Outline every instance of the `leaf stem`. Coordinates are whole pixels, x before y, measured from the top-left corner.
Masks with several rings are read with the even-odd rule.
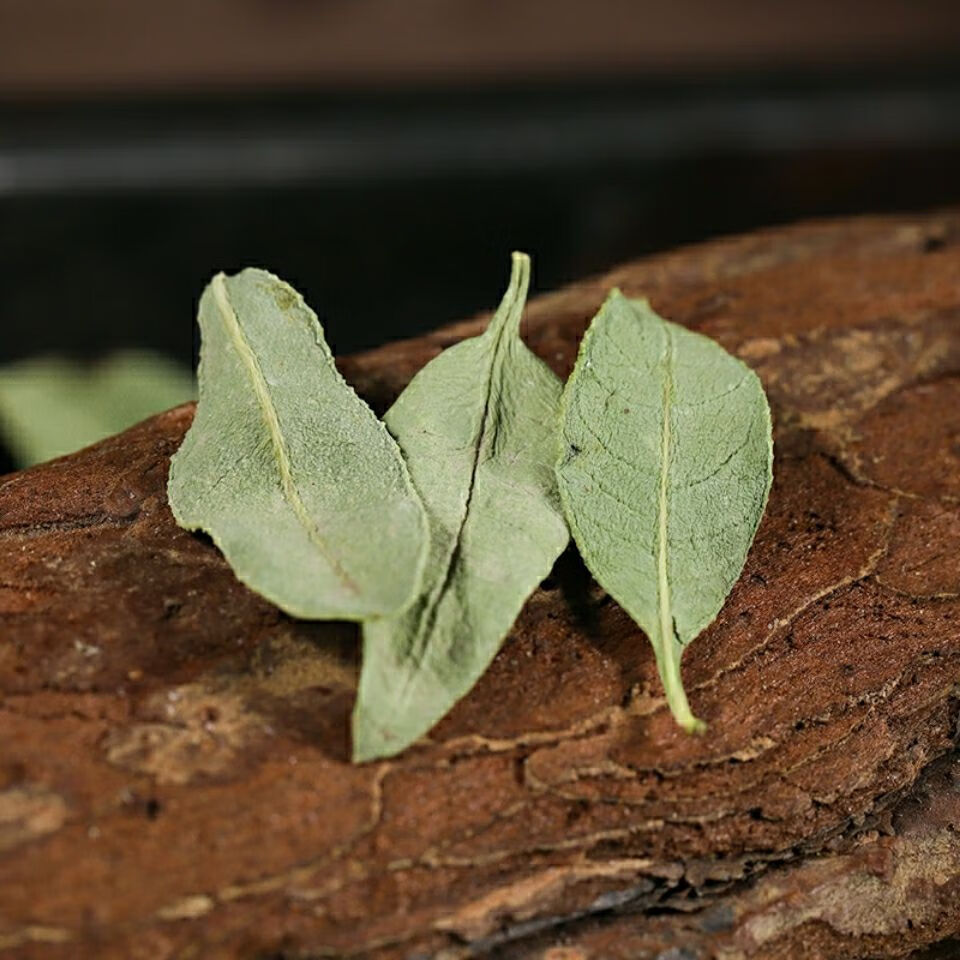
[[[678,724],[690,733],[702,732],[706,725],[692,714],[683,686],[680,665],[683,647],[678,638],[672,610],[671,593],[667,559],[669,542],[668,516],[671,445],[671,410],[673,398],[674,344],[669,326],[664,325],[667,340],[666,363],[662,403],[663,417],[661,432],[661,466],[658,505],[658,596],[660,639],[659,667],[668,703]]]
[[[683,647],[673,634],[663,637],[662,652],[658,665],[668,704],[675,720],[688,733],[703,733],[706,729],[706,723],[695,716],[690,707],[682,682],[680,666],[683,651]]]

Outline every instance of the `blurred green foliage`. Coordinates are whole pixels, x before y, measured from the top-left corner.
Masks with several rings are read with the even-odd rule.
[[[19,466],[24,467],[72,452],[120,431],[149,416],[194,398],[196,391],[194,376],[180,365],[160,355],[143,351],[123,351],[94,364],[83,364],[55,356],[31,358],[0,368],[0,438]]]

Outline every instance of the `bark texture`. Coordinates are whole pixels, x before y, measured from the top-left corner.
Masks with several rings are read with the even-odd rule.
[[[646,638],[590,579],[572,550],[526,606],[502,652],[477,687],[424,741],[392,761],[357,767],[348,763],[348,722],[359,664],[353,627],[295,623],[238,584],[212,544],[175,527],[164,496],[168,460],[192,418],[190,406],[170,411],[79,454],[0,480],[0,956],[65,960],[357,957],[719,960],[899,956],[960,931],[960,754],[955,752],[960,674],[960,213],[805,225],[722,241],[635,263],[534,302],[523,327],[529,344],[563,376],[569,371],[583,327],[611,285],[649,298],[660,313],[712,336],[759,371],[771,400],[776,426],[775,483],[768,510],[742,576],[718,620],[684,656],[684,674],[695,712],[710,724],[705,737],[687,737],[670,721]],[[345,375],[381,410],[436,352],[481,326],[474,321],[343,361]]]

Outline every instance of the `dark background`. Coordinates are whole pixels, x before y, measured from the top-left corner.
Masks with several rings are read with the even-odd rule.
[[[0,0],[0,363],[44,351],[92,358],[126,345],[156,348],[189,364],[195,355],[193,316],[198,295],[213,272],[264,265],[297,286],[322,317],[335,350],[344,353],[422,331],[495,304],[507,279],[509,250],[524,249],[534,255],[535,287],[543,291],[636,255],[731,232],[808,217],[924,208],[960,202],[960,2],[755,2],[564,0],[176,0],[153,6],[121,0]]]

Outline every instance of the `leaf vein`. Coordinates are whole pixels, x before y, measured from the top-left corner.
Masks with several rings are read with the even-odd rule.
[[[428,641],[432,635],[442,600],[453,581],[462,548],[463,534],[470,514],[484,442],[492,426],[495,430],[499,418],[495,417],[492,400],[494,380],[504,341],[513,313],[513,305],[518,301],[524,303],[529,275],[526,271],[509,292],[512,296],[504,321],[497,331],[485,380],[484,403],[480,419],[480,427],[472,445],[471,471],[463,507],[448,556],[443,576],[438,585],[430,594],[420,619],[420,627],[409,652],[411,658],[420,668]],[[408,695],[417,673],[411,672],[405,675],[404,684],[397,696],[397,702],[402,704]]]
[[[223,273],[213,279],[212,286],[218,309],[226,331],[248,373],[268,430],[277,462],[282,492],[311,540],[322,553],[336,575],[347,589],[354,593],[358,592],[358,586],[330,552],[317,526],[302,500],[293,478],[289,455],[277,412],[270,391],[256,355],[245,337],[237,316],[230,302]]]

